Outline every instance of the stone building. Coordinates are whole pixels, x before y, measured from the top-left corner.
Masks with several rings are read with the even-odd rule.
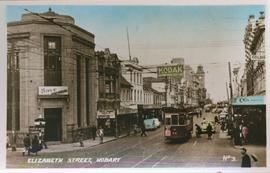
[[[133,58],[132,60],[124,61],[122,63],[122,74],[125,79],[132,85],[131,96],[131,102],[129,102],[129,107],[132,109],[137,109],[137,104],[143,104],[144,101],[143,96],[144,95],[143,90],[143,78],[142,80],[143,67],[139,65],[139,62],[137,58]]]
[[[254,15],[250,15],[248,20],[248,24],[247,24],[244,37],[245,51],[246,60],[245,71],[246,80],[247,94],[248,96],[253,95],[265,95],[265,19],[264,12],[260,12],[260,17],[255,22],[255,17]]]
[[[11,22],[7,23],[8,61],[7,69],[8,73],[7,92],[8,97],[7,102],[7,132],[9,135],[11,131],[15,132],[17,137],[17,143],[21,145],[23,136],[33,130],[35,119],[44,117],[46,122],[45,129],[45,141],[51,141],[70,142],[75,141],[78,131],[85,132],[90,125],[96,124],[96,108],[97,92],[96,83],[97,79],[96,68],[96,63],[94,55],[94,50],[95,46],[93,34],[76,25],[74,19],[70,16],[57,14],[50,9],[48,12],[35,14],[31,13],[23,14],[20,21]]]

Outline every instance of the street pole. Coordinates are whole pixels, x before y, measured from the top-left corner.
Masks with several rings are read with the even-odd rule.
[[[11,107],[12,125],[12,142],[11,147],[12,145],[12,151],[16,151],[16,102],[15,100],[16,98],[15,91],[16,93],[15,82],[17,82],[16,76],[16,72],[15,55],[15,45],[14,40],[11,40],[11,73],[10,79],[11,81]]]
[[[117,89],[117,87],[119,92],[119,85],[120,87],[119,83],[120,79],[119,80],[120,68],[118,68],[116,69],[115,74],[115,79],[114,77],[115,81],[115,84],[114,91],[115,89],[114,94],[115,92],[114,96],[115,106],[114,104],[115,108],[115,129],[116,127],[115,131],[115,135],[117,139],[119,136],[118,131],[118,127],[117,112]],[[118,64],[118,63],[116,59],[115,60],[116,63],[114,64]],[[120,99],[120,94],[119,97]],[[118,72],[117,70],[118,69]]]
[[[129,56],[129,60],[131,60],[130,46],[129,37],[128,26],[127,29],[127,38],[128,44]]]
[[[226,81],[226,86],[227,98],[229,104],[230,99],[229,98],[228,85]]]
[[[233,96],[232,86],[231,75],[231,69],[230,62],[228,62],[229,74],[229,81],[230,95],[229,110],[227,111],[229,111],[232,116],[233,114],[232,104]]]
[[[231,69],[230,62],[228,62],[229,72],[229,77],[230,83],[229,81],[230,95],[230,99],[232,102],[233,94],[232,86],[231,75]]]
[[[168,96],[167,98],[168,84],[168,78],[166,75],[165,80],[165,107],[169,106],[168,105],[168,101],[167,100]]]

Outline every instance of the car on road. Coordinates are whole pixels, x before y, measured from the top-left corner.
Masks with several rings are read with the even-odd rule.
[[[212,133],[215,133],[215,128],[216,130],[215,123],[214,121],[203,121],[201,124],[202,133],[206,133],[207,131],[207,127],[209,123],[210,123],[210,124],[212,127]]]
[[[211,109],[208,107],[206,107],[205,110],[205,112],[210,112]]]
[[[225,119],[228,114],[227,112],[221,112],[219,115],[219,119]]]
[[[160,128],[160,124],[161,124],[159,120],[157,119],[159,118],[152,118],[148,119],[145,119],[144,122],[146,131],[147,130],[153,130],[158,128],[159,126]]]
[[[155,118],[153,119],[156,127],[159,128],[161,125],[161,123],[158,118]]]

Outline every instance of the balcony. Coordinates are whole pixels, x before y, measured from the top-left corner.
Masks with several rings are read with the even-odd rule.
[[[120,94],[112,93],[99,93],[99,98],[108,99],[113,99],[111,100],[116,99],[120,99]]]

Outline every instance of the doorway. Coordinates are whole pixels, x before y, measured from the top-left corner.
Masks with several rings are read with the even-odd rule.
[[[61,141],[62,139],[62,108],[45,108],[44,111],[44,116],[46,124],[45,123],[44,140],[47,141]]]

